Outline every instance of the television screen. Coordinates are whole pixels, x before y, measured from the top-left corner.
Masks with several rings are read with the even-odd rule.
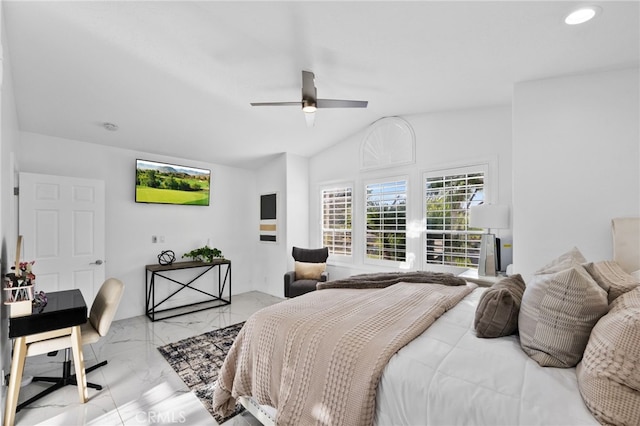
[[[139,203],[198,205],[208,206],[210,195],[210,180],[211,174],[210,170],[151,161],[136,159],[136,182],[135,201]]]

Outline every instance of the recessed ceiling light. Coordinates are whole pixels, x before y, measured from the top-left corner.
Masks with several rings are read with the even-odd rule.
[[[115,124],[107,122],[104,122],[103,125],[104,128],[109,131],[117,131],[119,127]]]
[[[572,12],[565,18],[565,23],[569,25],[575,25],[584,23],[590,20],[596,16],[599,12],[600,8],[596,6],[589,6],[587,7],[583,7]]]

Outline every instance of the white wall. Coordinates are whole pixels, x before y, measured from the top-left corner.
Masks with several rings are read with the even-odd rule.
[[[105,180],[106,191],[106,277],[117,277],[125,283],[125,295],[118,310],[117,319],[130,317],[144,314],[145,273],[144,265],[157,263],[157,255],[163,250],[172,249],[180,261],[183,253],[202,246],[210,239],[211,246],[221,249],[224,256],[232,261],[232,293],[236,294],[252,290],[253,251],[257,228],[246,226],[254,220],[256,195],[255,176],[251,171],[186,159],[173,158],[36,134],[23,132],[17,152],[21,172],[28,172]],[[210,207],[139,204],[134,202],[136,158],[168,162],[210,169],[212,173]],[[152,235],[165,236],[165,244],[151,242]],[[198,294],[186,289],[178,296],[193,297]]]
[[[13,194],[13,173],[12,154],[19,137],[17,116],[15,104],[10,63],[10,52],[6,40],[3,18],[0,17],[2,52],[1,70],[2,74],[1,81],[0,152],[0,268],[2,276],[8,272],[9,265],[13,263],[15,255],[16,228],[13,221],[15,204]],[[8,372],[10,366],[11,346],[8,336],[8,311],[4,303],[0,303],[0,370]],[[2,395],[0,413],[4,414],[4,399],[6,395],[6,387],[2,385]],[[2,15],[2,9],[0,4],[0,15]],[[4,290],[2,296],[4,302]]]
[[[294,260],[291,254],[293,246],[308,248],[316,248],[321,246],[313,247],[309,247],[309,158],[297,156],[291,154],[287,154],[286,175],[286,194],[287,224],[286,222],[287,234],[286,248],[288,265],[287,270],[294,270]]]
[[[254,282],[254,290],[259,291],[280,297],[284,296],[283,277],[287,267],[287,246],[286,241],[287,237],[286,226],[287,222],[286,199],[286,192],[287,186],[286,182],[287,154],[280,154],[258,170],[256,174],[256,182],[257,194],[254,198],[251,224],[256,231],[259,229],[260,210],[259,195],[277,193],[277,204],[276,208],[277,218],[277,242],[260,242],[257,231],[253,242],[256,255],[251,264]]]
[[[588,260],[598,261],[612,258],[610,222],[613,217],[640,215],[640,188],[639,75],[637,68],[617,71],[554,78],[517,84],[514,89],[513,114],[514,131],[513,146],[514,209],[513,213],[514,267],[526,277],[550,260],[574,246],[578,247]]]
[[[491,163],[490,176],[493,193],[490,200],[494,203],[511,204],[511,107],[502,106],[414,115],[403,117],[414,129],[416,140],[416,161],[413,165],[366,171],[359,171],[360,148],[365,129],[310,159],[310,246],[320,245],[320,189],[322,185],[340,182],[351,182],[354,186],[354,199],[353,262],[337,264],[334,260],[328,269],[332,279],[372,270],[385,270],[385,268],[375,267],[363,263],[363,228],[364,182],[369,179],[405,175],[409,177],[408,218],[408,223],[420,231],[407,239],[407,251],[415,255],[414,269],[422,269],[423,247],[422,217],[423,213],[422,179],[424,171],[447,167],[454,167],[485,162]],[[512,239],[510,229],[498,233],[506,243]]]
[[[257,171],[256,182],[258,194],[277,193],[277,242],[257,242],[256,255],[253,274],[254,278],[254,290],[270,294],[279,297],[284,297],[284,277],[285,272],[293,269],[294,263],[291,253],[293,246],[309,247],[309,203],[308,158],[286,153],[277,156]],[[256,198],[256,214],[255,229],[259,228],[259,202]]]

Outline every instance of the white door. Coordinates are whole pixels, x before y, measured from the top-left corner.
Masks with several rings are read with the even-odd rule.
[[[36,275],[35,290],[45,292],[73,289],[80,289],[89,308],[105,277],[104,255],[105,249],[105,196],[104,181],[97,180],[26,173],[19,173],[19,234],[23,236],[21,260],[26,261],[36,260],[32,271]]]

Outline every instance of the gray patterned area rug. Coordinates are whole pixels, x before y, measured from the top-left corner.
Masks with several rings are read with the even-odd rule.
[[[215,330],[157,348],[163,356],[184,382],[195,394],[206,408],[216,420],[220,424],[238,414],[245,409],[238,404],[233,414],[223,419],[213,413],[212,406],[213,386],[217,379],[218,373],[229,350],[238,333],[244,324],[244,322]]]

